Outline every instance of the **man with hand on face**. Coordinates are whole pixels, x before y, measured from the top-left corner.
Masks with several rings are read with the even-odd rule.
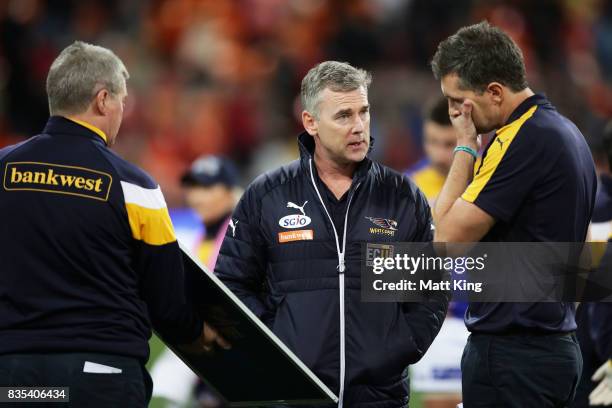
[[[441,242],[503,241],[510,242],[584,242],[593,209],[596,187],[596,177],[592,158],[583,136],[573,123],[559,113],[543,95],[533,93],[527,84],[523,57],[517,45],[501,30],[483,22],[459,30],[440,44],[432,62],[433,73],[441,82],[442,91],[448,101],[450,118],[457,132],[457,146],[449,175],[435,206],[434,215],[436,226],[435,240]],[[462,358],[462,392],[465,407],[564,407],[571,403],[582,368],[582,361],[575,334],[575,311],[573,303],[551,302],[547,303],[470,303],[464,320],[471,333]],[[474,166],[479,146],[479,135],[492,131],[496,133],[484,151],[482,163],[475,173]]]
[[[122,61],[109,49],[77,41],[63,50],[50,67],[47,82],[50,117],[42,133],[23,142],[0,150],[0,177],[5,181],[0,191],[0,209],[2,268],[0,280],[0,386],[17,388],[30,387],[68,387],[70,405],[77,407],[146,407],[151,394],[151,381],[144,367],[149,357],[149,340],[152,328],[174,344],[188,344],[199,353],[216,345],[226,348],[230,345],[212,328],[205,323],[186,298],[182,257],[161,189],[151,177],[110,150],[121,125],[127,92],[126,81],[129,75]]]
[[[442,292],[422,303],[406,303],[360,302],[361,245],[365,242],[430,241],[432,237],[430,212],[426,199],[408,178],[367,158],[370,147],[370,109],[368,98],[369,74],[346,63],[327,61],[312,68],[302,81],[302,122],[306,131],[299,136],[300,159],[258,178],[247,188],[232,217],[234,228],[228,230],[218,258],[215,272],[228,287],[325,383],[339,396],[339,407],[365,407],[394,408],[407,405],[409,397],[406,367],[421,358],[440,329],[448,305],[448,293]]]

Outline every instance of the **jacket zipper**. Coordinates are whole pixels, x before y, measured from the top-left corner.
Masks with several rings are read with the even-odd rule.
[[[335,238],[338,260],[338,264],[337,269],[339,273],[339,303],[340,325],[340,386],[338,408],[343,408],[343,404],[346,361],[345,352],[345,278],[344,273],[346,268],[345,263],[346,237],[348,215],[352,199],[360,183],[355,186],[354,190],[350,193],[345,216],[343,232],[342,251],[340,248],[339,237],[333,221],[325,205],[315,181],[312,165],[312,157],[309,162],[311,181],[321,204],[332,226]]]

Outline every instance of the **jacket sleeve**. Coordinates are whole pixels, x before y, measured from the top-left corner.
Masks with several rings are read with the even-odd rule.
[[[234,212],[220,250],[215,268],[215,273],[233,293],[237,295],[253,313],[265,323],[269,324],[272,317],[272,313],[266,303],[265,247],[264,240],[261,234],[259,225],[260,213],[260,201],[252,184],[243,195]]]
[[[193,306],[187,302],[184,271],[181,251],[178,245],[166,205],[159,186],[154,189],[150,189],[122,181],[126,209],[134,244],[134,266],[140,277],[140,288],[141,296],[146,304],[153,329],[166,339],[181,344],[190,343],[201,334],[203,322]]]
[[[417,349],[417,359],[411,363],[418,361],[423,356],[434,340],[440,330],[446,316],[451,295],[451,291],[432,291],[425,294],[426,298],[420,302],[409,302],[403,303],[403,309],[408,322],[412,329],[412,333]],[[415,196],[415,214],[417,225],[417,230],[415,236],[411,237],[408,241],[419,242],[432,242],[434,229],[430,208],[423,194],[417,188]],[[445,280],[449,279],[448,274],[442,271],[436,271],[436,276],[431,278],[439,280]],[[433,256],[433,247],[431,247],[432,251]]]

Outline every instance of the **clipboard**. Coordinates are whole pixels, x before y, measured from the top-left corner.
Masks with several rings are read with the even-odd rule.
[[[229,351],[218,348],[210,354],[192,352],[168,341],[157,333],[158,337],[217,394],[224,403],[231,407],[251,407],[293,405],[324,405],[337,404],[338,398],[293,352],[286,347],[278,337],[259,319],[225,285],[179,242],[182,251],[188,297],[201,310],[206,321],[216,328],[233,345]]]

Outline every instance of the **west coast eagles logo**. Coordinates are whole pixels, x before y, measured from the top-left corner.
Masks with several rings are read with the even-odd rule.
[[[397,221],[389,219],[373,217],[364,217],[373,223],[377,227],[370,227],[369,230],[370,234],[381,235],[394,236],[398,228],[398,224]]]

